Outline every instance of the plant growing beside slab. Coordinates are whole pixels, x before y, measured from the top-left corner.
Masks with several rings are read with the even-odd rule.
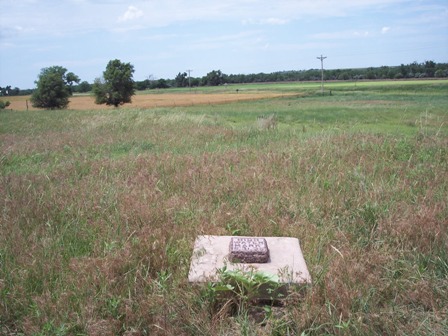
[[[244,311],[248,310],[250,306],[254,306],[266,303],[272,304],[282,297],[283,295],[276,292],[281,286],[278,276],[259,271],[250,266],[248,269],[237,269],[231,270],[225,266],[218,270],[219,282],[210,284],[208,287],[214,294],[213,296],[217,299],[225,302],[224,306],[231,306],[236,309],[236,313],[240,314]]]

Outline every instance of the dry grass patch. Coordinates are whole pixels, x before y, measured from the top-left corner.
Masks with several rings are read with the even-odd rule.
[[[211,93],[200,93],[196,92],[188,93],[153,93],[136,95],[132,97],[132,103],[123,105],[126,108],[145,108],[166,107],[185,106],[221,104],[240,101],[247,101],[272,98],[291,96],[297,96],[297,93],[283,93],[262,91],[264,92],[240,93],[233,92]],[[108,109],[112,110],[116,107],[95,104],[93,96],[87,95],[76,95],[71,97],[68,110],[101,110]],[[8,98],[11,104],[7,109],[22,111],[27,110],[27,100],[28,102],[28,110],[40,110],[31,106],[30,96],[13,96]]]
[[[186,283],[192,244],[197,234],[287,235],[301,238],[315,284],[305,295],[304,301],[293,306],[283,327],[298,331],[336,333],[344,330],[360,333],[406,333],[420,323],[443,329],[435,317],[445,315],[446,271],[434,264],[446,248],[446,222],[440,216],[447,211],[444,204],[430,200],[447,176],[438,167],[444,162],[442,157],[434,158],[431,167],[440,173],[435,176],[422,168],[422,174],[431,179],[423,186],[424,192],[409,189],[408,174],[419,164],[418,160],[385,162],[390,152],[383,149],[387,139],[375,138],[367,142],[363,136],[339,135],[331,137],[292,142],[283,148],[247,149],[197,155],[147,154],[120,160],[91,161],[87,170],[80,173],[76,164],[57,169],[48,176],[40,175],[18,176],[13,174],[2,178],[4,219],[2,237],[14,237],[13,241],[2,240],[7,264],[12,263],[16,271],[8,274],[4,321],[11,329],[13,320],[22,321],[18,330],[34,333],[50,322],[55,329],[64,324],[88,334],[113,334],[136,330],[160,334],[205,332],[221,334],[256,328],[262,333],[271,333],[242,316],[230,321],[230,329],[221,323],[231,317],[223,315],[217,320],[210,314],[205,292],[198,292]],[[417,313],[420,309],[431,312],[435,319],[422,321]],[[416,253],[427,259],[426,266],[412,266]],[[389,310],[393,308],[410,317],[401,321]],[[285,330],[271,320],[270,330]],[[33,308],[25,308],[23,302],[31,300]],[[402,198],[426,205],[420,208]],[[22,246],[27,246],[26,254],[22,252]]]

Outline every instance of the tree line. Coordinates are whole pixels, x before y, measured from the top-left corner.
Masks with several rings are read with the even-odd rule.
[[[136,90],[159,89],[174,87],[216,86],[226,84],[258,83],[269,82],[302,81],[310,81],[321,80],[321,70],[317,69],[294,71],[282,71],[269,73],[226,75],[220,70],[213,70],[205,76],[197,78],[188,76],[186,72],[181,72],[173,79],[161,79],[155,80],[152,75],[143,81],[133,81],[134,66],[129,63],[124,63],[116,59],[108,63],[102,77],[96,78],[93,84],[83,81],[75,74],[60,66],[54,66],[42,69],[36,82],[36,88],[32,90],[21,90],[10,86],[0,87],[0,96],[11,96],[31,93],[31,101],[33,106],[38,108],[61,109],[66,108],[69,103],[69,97],[75,93],[92,92],[95,97],[95,103],[118,106],[130,102]],[[325,80],[359,80],[421,78],[448,77],[448,63],[436,63],[432,60],[421,63],[414,62],[410,64],[391,67],[387,66],[356,69],[341,69],[325,70],[324,75]],[[8,106],[9,102],[2,102],[0,109]]]
[[[310,69],[308,70],[299,70],[281,71],[269,73],[239,74],[224,74],[219,70],[214,70],[202,77],[189,77],[187,72],[179,72],[174,79],[156,79],[150,74],[147,79],[139,81],[133,81],[134,90],[160,89],[174,87],[186,87],[213,86],[225,84],[261,83],[266,82],[309,81],[321,80],[321,69]],[[448,63],[436,63],[433,61],[426,61],[421,63],[415,62],[398,66],[387,66],[363,68],[345,69],[329,69],[324,70],[324,80],[364,80],[387,79],[437,78],[448,78]],[[17,87],[5,86],[7,87],[0,87],[0,96],[31,95],[35,89],[21,89]],[[73,93],[84,93],[91,92],[94,84],[86,81],[80,81],[71,85],[71,89]]]
[[[202,77],[188,77],[187,72],[179,72],[174,79],[163,79],[155,80],[151,77],[145,80],[135,82],[135,89],[140,90],[174,87],[185,87],[212,86],[226,84],[260,83],[267,82],[308,81],[314,81],[321,80],[321,69],[310,69],[308,70],[299,70],[281,71],[269,73],[239,74],[224,74],[219,70],[214,70]],[[406,65],[402,64],[399,66],[387,66],[363,68],[345,69],[332,69],[324,70],[324,80],[364,80],[387,79],[435,78],[444,78],[448,77],[448,63],[436,63],[433,61],[426,61],[421,63],[414,62]]]

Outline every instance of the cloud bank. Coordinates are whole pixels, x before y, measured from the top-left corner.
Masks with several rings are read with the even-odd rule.
[[[142,17],[144,13],[143,12],[143,11],[134,6],[129,6],[126,12],[121,16],[118,19],[119,22],[124,22],[134,20]]]

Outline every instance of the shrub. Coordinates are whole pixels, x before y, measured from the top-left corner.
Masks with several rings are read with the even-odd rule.
[[[9,101],[5,101],[5,102],[1,100],[0,101],[0,109],[4,109],[10,105],[10,102]]]

